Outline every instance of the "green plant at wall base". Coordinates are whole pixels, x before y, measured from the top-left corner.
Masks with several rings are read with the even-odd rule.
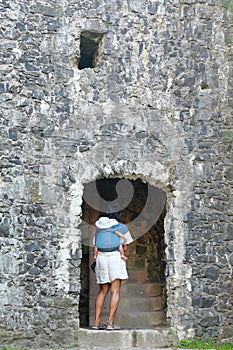
[[[230,18],[229,18],[232,22],[233,18],[233,0],[220,0],[220,4],[221,2],[227,9],[230,13]]]
[[[0,350],[34,350],[36,349],[28,348],[10,348],[6,347],[8,348],[5,347],[4,348],[0,348]],[[49,348],[49,350],[57,350],[55,349]]]
[[[33,349],[29,348],[31,349],[27,348],[13,348],[3,347],[5,348],[0,348],[0,350],[35,350]],[[50,350],[52,350],[51,348]]]
[[[221,0],[223,1],[220,0],[220,4],[222,2],[223,3],[225,7],[228,7],[232,12],[233,8],[233,0]]]
[[[233,0],[230,0],[229,4],[229,8],[231,15],[231,20],[233,17]]]
[[[218,339],[203,340],[201,339],[182,339],[176,347],[178,348],[193,349],[216,349]],[[233,344],[231,343],[222,343],[219,348],[221,350],[233,350]]]

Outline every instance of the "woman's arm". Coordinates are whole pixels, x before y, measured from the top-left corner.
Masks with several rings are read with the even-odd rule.
[[[95,263],[98,253],[98,249],[96,245],[94,248],[93,262],[94,261]]]

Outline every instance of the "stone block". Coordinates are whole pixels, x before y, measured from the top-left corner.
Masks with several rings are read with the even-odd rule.
[[[19,271],[19,267],[16,258],[8,255],[3,255],[5,256],[0,256],[0,272],[2,275],[2,276],[10,274],[17,275]]]
[[[118,349],[119,348],[128,348],[130,349],[132,345],[132,333],[127,330],[123,330],[110,332],[105,330],[92,330],[80,329],[78,332],[78,346],[81,348],[89,348],[89,349],[97,347],[104,348]]]
[[[138,349],[142,350],[147,349],[157,349],[166,348],[174,346],[178,343],[178,338],[169,328],[161,330],[162,329],[152,330],[147,329],[139,330],[118,330],[111,332],[104,330],[95,330],[80,328],[77,333],[78,335],[78,349],[118,349]]]
[[[136,341],[137,347],[159,348],[163,348],[178,344],[178,339],[176,335],[172,333],[169,329],[166,330],[147,330],[145,331],[141,330],[137,330],[137,343]]]
[[[210,280],[214,280],[214,281],[218,279],[219,275],[219,269],[215,267],[211,266],[210,266],[206,268],[205,271],[205,277],[209,278]]]
[[[160,283],[130,283],[126,282],[128,283],[123,284],[121,290],[121,296],[133,297],[138,296],[138,297],[147,296],[157,296],[161,295],[162,292]]]
[[[124,314],[129,312],[133,312],[136,309],[138,313],[139,318],[140,316],[140,312],[152,311],[161,310],[162,308],[162,298],[163,297],[160,296],[156,297],[145,297],[133,298],[121,297],[120,302],[119,308],[118,309],[119,313],[123,313]]]
[[[0,237],[8,237],[10,233],[10,225],[7,219],[5,217],[0,223]]]
[[[164,312],[159,310],[160,311],[156,311],[138,312],[139,311],[133,312],[123,313],[118,313],[115,318],[116,323],[119,323],[123,328],[134,329],[153,329],[162,324],[164,324],[165,320],[165,316]]]

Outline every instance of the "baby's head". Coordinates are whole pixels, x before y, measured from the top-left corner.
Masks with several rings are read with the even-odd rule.
[[[120,216],[121,216],[120,212],[115,212],[113,213],[109,213],[108,216],[110,219],[114,219],[118,221],[119,223],[120,221]]]

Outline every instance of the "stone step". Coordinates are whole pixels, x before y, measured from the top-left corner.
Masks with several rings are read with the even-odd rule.
[[[156,329],[124,330],[112,331],[100,330],[96,330],[80,328],[78,331],[78,345],[77,343],[79,349],[93,349],[98,348],[103,349],[107,348],[112,349],[133,349],[131,348],[140,349],[155,349],[175,346],[178,342],[177,337],[173,333],[170,328],[164,327]]]
[[[128,282],[122,284],[120,302],[116,316],[115,321],[125,328],[151,328],[163,323],[164,321],[164,313],[162,308],[161,283],[134,283]],[[89,300],[89,324],[94,323],[95,309],[95,298],[98,292],[99,288],[98,285],[96,291]],[[110,294],[108,292],[102,312],[101,322],[106,322],[109,310]],[[97,286],[95,285],[91,286],[92,290]]]
[[[152,283],[148,282],[144,283],[137,283],[127,282],[122,284],[121,291],[121,296],[133,297],[133,296],[137,297],[141,297],[148,296],[148,297],[155,296],[160,296],[162,293],[161,283]],[[91,283],[90,286],[90,295],[94,297],[96,296],[99,290],[99,286],[95,283]]]
[[[121,289],[121,296],[134,297],[142,297],[149,296],[147,297],[156,296],[160,296],[162,293],[161,283],[152,283],[148,282],[144,283],[138,283],[126,282],[128,283],[123,283]]]
[[[161,296],[151,297],[138,297],[140,298],[131,297],[129,298],[128,296],[122,297],[121,295],[120,304],[118,310],[119,313],[125,313],[132,312],[136,310],[137,312],[154,311],[162,310],[162,298]]]
[[[165,313],[161,308],[157,310],[149,311],[144,311],[146,308],[142,311],[126,311],[123,307],[119,306],[117,313],[115,317],[115,323],[119,324],[122,328],[126,328],[133,329],[131,328],[139,329],[143,329],[147,328],[149,329],[154,328],[165,323],[166,318]],[[101,322],[106,323],[108,318],[108,304],[103,309],[101,317]],[[94,324],[94,312],[90,319],[90,324]]]
[[[153,297],[128,298],[127,296],[123,297],[121,296],[120,302],[117,313],[126,313],[136,311],[139,313],[141,312],[162,310],[163,307],[162,298],[161,296]],[[107,307],[110,301],[110,296],[111,295],[107,296],[105,304],[107,310]],[[91,298],[90,300],[90,304],[94,307],[95,303],[95,298]]]
[[[121,313],[117,313],[116,317],[115,318],[115,322],[121,326],[121,328],[126,328],[133,329],[131,328],[144,329],[149,329],[154,328],[162,324],[164,324],[165,320],[165,316],[164,311],[161,310],[157,311],[137,312]]]

